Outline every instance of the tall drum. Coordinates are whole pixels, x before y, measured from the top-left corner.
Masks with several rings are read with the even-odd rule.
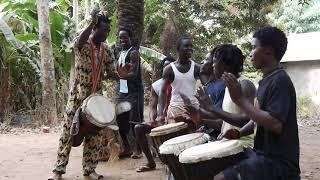
[[[162,154],[159,154],[159,148],[162,144],[165,141],[175,137],[183,135],[188,133],[188,127],[187,123],[181,122],[177,122],[179,123],[174,123],[161,126],[157,127],[152,129],[150,135],[152,138],[153,143],[159,155],[161,161],[166,164],[166,161],[163,156],[160,155]]]
[[[182,152],[179,156],[179,160],[183,167],[187,175],[187,180],[212,180],[215,175],[229,166],[233,165],[245,157],[243,153],[243,147],[240,141],[236,140],[229,140],[225,141],[217,141],[204,144],[197,146],[192,147]]]
[[[189,134],[176,137],[168,140],[163,143],[159,148],[161,156],[162,156],[167,160],[167,164],[170,170],[173,175],[175,180],[186,180],[186,173],[185,173],[181,164],[178,157],[181,152],[191,147],[206,143],[210,138],[211,137],[207,134],[203,133],[191,133],[193,134]]]

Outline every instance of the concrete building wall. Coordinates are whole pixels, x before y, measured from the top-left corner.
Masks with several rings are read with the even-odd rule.
[[[320,104],[320,60],[316,61],[305,61],[289,62],[281,63],[282,67],[284,68],[291,78],[296,90],[297,96],[310,96],[312,99],[316,104]]]

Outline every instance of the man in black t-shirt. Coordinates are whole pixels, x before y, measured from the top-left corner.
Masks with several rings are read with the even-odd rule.
[[[247,158],[235,165],[226,169],[214,178],[216,180],[231,180],[235,179],[256,180],[296,180],[300,179],[299,157],[299,142],[296,112],[296,95],[294,87],[290,78],[285,71],[278,66],[287,48],[287,39],[285,34],[280,30],[274,27],[265,27],[256,31],[253,36],[252,47],[250,58],[255,68],[260,69],[263,74],[263,78],[259,83],[259,87],[257,91],[257,98],[259,105],[259,109],[255,108],[249,101],[245,99],[241,92],[240,85],[234,76],[229,73],[224,73],[223,77],[232,99],[252,120],[247,125],[238,132],[234,131],[236,135],[230,137],[240,137],[244,132],[248,132],[246,128],[254,128],[254,123],[258,124],[254,144],[254,151],[247,152]]]

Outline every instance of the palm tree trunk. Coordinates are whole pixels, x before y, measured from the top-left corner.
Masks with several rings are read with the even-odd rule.
[[[131,39],[132,43],[132,47],[139,48],[142,39],[144,18],[144,0],[118,0],[118,8],[117,6],[118,12],[118,31],[122,28],[126,28],[131,30],[133,35]],[[134,132],[130,131],[131,132],[128,138],[129,138],[130,146],[134,148],[135,147],[135,141],[133,137]]]
[[[142,43],[141,42],[143,31],[144,25],[143,27],[144,19],[144,0],[119,0],[118,3],[118,28],[124,28],[124,27],[128,28],[132,31],[133,35],[132,39],[132,43],[134,47],[138,47]]]
[[[56,99],[56,83],[54,67],[54,61],[52,49],[51,34],[50,30],[49,13],[49,4],[48,0],[37,0],[37,6],[39,26],[40,50],[41,59],[42,89],[43,87],[42,94],[42,104],[44,111],[48,112],[47,116],[48,118],[46,123],[50,123],[55,122],[57,118]]]

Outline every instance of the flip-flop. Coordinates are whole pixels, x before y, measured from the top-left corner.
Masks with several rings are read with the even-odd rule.
[[[156,169],[155,165],[154,167],[151,167],[147,165],[143,165],[136,169],[136,172],[139,172],[137,173],[141,172],[145,172],[155,170]]]
[[[143,157],[143,156],[144,155],[140,154],[133,153],[131,156],[132,159],[139,159]]]
[[[63,177],[62,176],[61,174],[55,174],[51,177],[47,179],[50,180],[59,180]]]

